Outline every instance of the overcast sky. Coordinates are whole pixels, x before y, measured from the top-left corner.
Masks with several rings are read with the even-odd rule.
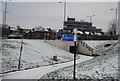
[[[14,26],[18,25],[24,28],[32,28],[38,26],[49,27],[57,29],[59,29],[63,28],[63,16],[64,2],[60,3],[59,4],[59,0],[58,2],[9,2],[8,5],[7,23],[7,24],[13,26]],[[90,16],[95,15],[95,17],[92,17],[92,19],[93,25],[94,25],[98,28],[102,28],[104,32],[105,31],[108,29],[109,22],[115,18],[115,10],[111,11],[111,9],[119,8],[118,7],[118,3],[116,2],[67,2],[67,11],[66,15],[71,17],[75,17],[77,21],[79,21],[84,20],[88,22],[91,20],[86,16]],[[1,23],[3,21],[1,20],[0,20]],[[0,14],[1,16],[1,12]]]

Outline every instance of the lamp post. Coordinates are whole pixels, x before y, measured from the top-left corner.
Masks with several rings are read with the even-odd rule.
[[[7,2],[5,2],[5,11],[2,12],[4,12],[3,21],[3,25],[6,25],[6,22],[7,18],[6,20],[7,16],[6,18],[7,14]]]
[[[117,23],[117,8],[115,9],[111,9],[112,11],[115,10],[115,19]]]
[[[117,16],[118,12],[117,8],[115,9],[111,9],[112,11],[115,10],[115,23],[117,29]],[[116,29],[115,28],[115,30],[116,30]]]
[[[2,25],[3,27],[6,26],[6,21],[7,9],[7,1],[5,2],[1,2],[2,4],[2,11],[1,9],[2,13]]]
[[[2,11],[1,9],[2,13],[2,25],[3,27],[6,26],[7,16],[8,11],[7,10],[8,2],[7,1],[3,2],[2,0],[1,4],[2,2]],[[13,0],[8,0],[11,1]]]
[[[64,23],[66,20],[66,15],[67,7],[66,9],[67,4],[65,0],[64,5],[64,17],[63,22],[63,26],[64,28]],[[64,29],[63,32],[65,35]],[[61,3],[63,2],[58,2]]]
[[[96,16],[94,15],[90,16],[86,16],[90,18],[90,22],[92,23],[92,17]]]
[[[66,19],[66,5],[67,5],[65,0],[64,5],[64,22]],[[61,3],[63,2],[58,2]]]
[[[74,30],[73,28],[74,36],[74,48],[75,46],[74,55],[74,70],[73,75],[73,79],[76,79],[76,54],[77,48],[76,44],[77,34],[78,30],[75,28]]]

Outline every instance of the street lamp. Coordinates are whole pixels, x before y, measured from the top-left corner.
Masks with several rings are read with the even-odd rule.
[[[86,16],[90,18],[90,22],[92,22],[92,17],[96,16],[94,15],[90,16]]]
[[[64,3],[64,22],[66,19],[66,0]],[[63,2],[58,2],[61,3]]]
[[[115,9],[111,9],[112,11],[115,10],[115,18],[117,23],[117,8]]]
[[[112,11],[115,10],[115,20],[116,28],[117,28],[117,15],[118,13],[117,8],[115,9],[111,9]],[[116,29],[115,29],[115,30],[116,30]]]
[[[66,20],[66,14],[67,8],[66,7],[67,5],[65,0],[64,5],[64,15],[63,26],[64,28],[64,23]],[[63,2],[58,2],[61,3]],[[64,30],[63,32],[65,33]]]
[[[2,13],[2,22],[3,20],[2,25],[5,26],[6,26],[7,16],[7,12],[8,14],[7,8],[8,2],[7,1],[3,2],[2,0],[1,4],[2,2],[2,11],[1,9]],[[8,0],[11,1],[13,0]]]

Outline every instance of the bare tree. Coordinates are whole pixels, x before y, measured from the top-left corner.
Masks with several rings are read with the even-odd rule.
[[[22,29],[18,24],[17,27],[18,31],[20,29]]]
[[[109,30],[108,31],[109,35],[117,36],[116,35],[117,32],[116,31],[117,25],[116,20],[112,20],[109,25]]]

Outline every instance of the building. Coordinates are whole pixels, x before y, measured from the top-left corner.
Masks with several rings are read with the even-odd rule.
[[[20,33],[19,32],[15,27],[10,27],[10,34],[16,33]]]
[[[47,40],[52,39],[56,39],[56,33],[51,31],[33,31],[35,32],[31,32],[31,38],[38,39],[49,39]]]
[[[86,34],[89,33],[89,35],[93,34],[93,35],[98,33],[103,34],[102,29],[97,29],[94,25],[93,27],[91,22],[85,22],[81,20],[82,21],[75,21],[75,18],[69,18],[68,16],[67,21],[64,21],[64,27],[63,28],[65,33],[72,33],[73,29],[75,28],[79,29],[77,30],[82,32],[82,34]]]
[[[7,26],[0,26],[0,37],[7,37],[10,33],[10,26],[6,25]]]

